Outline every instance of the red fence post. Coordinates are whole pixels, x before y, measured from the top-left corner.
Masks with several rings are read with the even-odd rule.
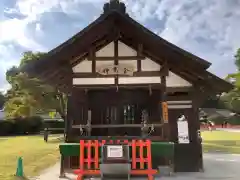
[[[149,180],[153,180],[153,175],[157,173],[157,170],[153,169],[152,168],[151,144],[151,140],[132,140],[130,143],[128,140],[124,140],[122,144],[127,144],[132,147],[132,167],[131,174],[134,175],[147,175]],[[104,145],[106,142],[106,140],[102,140],[100,143],[98,140],[80,140],[80,156],[79,160],[80,162],[79,169],[73,172],[78,175],[77,180],[82,180],[85,174],[86,175],[100,175],[99,164],[99,147]],[[147,154],[146,153],[147,157],[144,157],[144,150],[146,150]],[[117,140],[115,143],[119,144],[121,140]],[[137,163],[140,163],[140,168],[137,168]],[[108,142],[112,144],[115,142],[111,140]],[[85,150],[87,150],[87,152],[85,155]],[[137,157],[137,154],[139,154],[139,157]],[[87,166],[84,166],[86,162]],[[146,169],[145,166],[145,162],[146,164]],[[91,155],[94,154],[94,156]],[[87,155],[87,157],[84,156]]]

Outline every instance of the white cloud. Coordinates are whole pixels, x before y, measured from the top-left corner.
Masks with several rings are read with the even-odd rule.
[[[5,78],[5,74],[8,69],[17,63],[15,57],[13,55],[14,48],[13,45],[7,44],[9,45],[1,45],[0,43],[0,73],[1,71],[0,78],[0,92],[5,92],[5,90],[9,88],[9,84],[7,82]]]
[[[73,14],[79,14],[85,8],[79,9],[81,8],[80,5],[92,4],[93,5],[98,8],[101,7],[102,9],[102,4],[107,1],[105,0],[57,0],[18,0],[17,4],[16,2],[17,9],[18,7],[19,12],[27,16],[32,19],[37,19],[38,16],[46,12],[63,12],[70,15]]]
[[[27,16],[28,18],[32,20],[36,20],[38,15],[39,15],[45,12],[51,11],[51,7],[52,8],[58,5],[61,2],[58,0],[18,0],[16,4],[16,6],[20,13]]]
[[[20,45],[28,49],[33,49],[39,51],[43,50],[44,48],[32,39],[30,38],[26,35],[26,27],[29,22],[27,20],[11,19],[10,20],[6,20],[2,22],[0,22],[0,43],[9,42],[15,42]]]
[[[6,8],[3,12],[10,13],[18,13],[26,17],[22,19],[8,19],[4,21],[0,22],[0,43],[5,42],[14,41],[26,48],[36,50],[38,51],[45,50],[42,46],[32,39],[28,37],[28,34],[26,34],[27,26],[29,24],[32,22],[36,22],[39,20],[40,16],[47,12],[53,13],[56,12],[63,12],[69,15],[73,14],[80,13],[84,8],[79,7],[80,4],[85,4],[94,2],[96,6],[100,5],[106,0],[71,0],[67,1],[63,0],[17,0],[15,8]],[[41,28],[41,24],[39,22],[36,26],[36,30],[39,33],[43,33],[40,28]],[[86,14],[82,15],[86,17]]]
[[[233,63],[234,59],[233,57],[236,52],[237,48],[240,48],[240,0],[233,1],[223,0],[200,0],[202,1],[194,0],[183,0],[179,1],[169,0],[162,0],[156,11],[156,15],[161,19],[166,18],[165,29],[159,33],[159,35],[175,44],[176,44],[212,62],[213,64],[212,70],[219,75],[224,76],[228,73],[231,73],[235,68]],[[220,67],[226,66],[225,67],[224,72]]]
[[[211,70],[219,75],[223,76],[235,70],[233,59],[236,49],[240,47],[240,0],[183,0],[179,1],[175,0],[122,0],[126,4],[128,12],[130,16],[171,42],[213,63]],[[60,12],[72,17],[77,18],[78,21],[69,26],[69,32],[73,32],[72,28],[81,27],[81,24],[90,24],[89,19],[95,19],[102,11],[103,3],[110,0],[17,0],[14,8],[5,7],[4,13],[13,14],[19,14],[23,16],[22,18],[3,18],[4,20],[0,22],[0,57],[5,57],[0,60],[1,65],[7,58],[6,67],[17,62],[17,58],[21,56],[14,54],[14,48],[8,44],[13,43],[20,45],[24,49],[28,49],[36,51],[45,51],[54,37],[47,35],[45,30],[46,24],[41,23],[42,17],[46,14],[54,14],[54,12]],[[59,24],[64,23],[56,21],[52,26],[58,27]],[[50,41],[41,41],[41,36]],[[60,35],[56,33],[56,38],[59,38]],[[35,24],[35,26],[31,26],[31,30],[29,24]],[[62,40],[56,41],[58,45]],[[63,36],[65,37],[70,36],[70,34]],[[224,70],[220,66],[225,66]],[[54,19],[50,21],[48,22],[54,22]],[[52,36],[55,32],[51,32]]]

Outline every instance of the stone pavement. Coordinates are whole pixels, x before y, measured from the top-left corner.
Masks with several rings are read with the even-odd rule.
[[[202,180],[239,180],[240,178],[240,169],[239,171],[240,163],[240,155],[223,154],[219,153],[206,153],[208,154],[204,154],[204,167],[205,171],[204,172],[194,173],[177,173],[171,177],[161,177],[154,179],[157,180]],[[64,180],[64,179],[60,179],[58,178],[59,174],[59,163],[47,170],[41,175],[37,178],[35,179],[38,180]],[[71,174],[67,174],[67,178],[66,179],[71,180],[75,180],[76,178],[75,176]],[[139,177],[138,180],[140,180],[140,179]],[[141,178],[143,180],[145,179]]]

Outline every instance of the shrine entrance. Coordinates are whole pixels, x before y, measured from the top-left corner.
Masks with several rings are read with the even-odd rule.
[[[64,144],[61,149],[62,157],[62,163],[69,163],[65,166],[74,169],[74,159],[79,162],[79,140],[88,139],[94,140],[101,139],[110,139],[104,136],[120,136],[131,139],[142,139],[146,137],[153,142],[152,152],[156,167],[160,165],[159,161],[161,157],[174,159],[174,170],[179,171],[197,171],[202,169],[201,143],[197,134],[199,130],[199,109],[208,96],[232,90],[233,85],[206,71],[212,64],[166,41],[149,30],[130,17],[123,2],[116,0],[111,0],[104,4],[102,13],[95,21],[68,40],[51,51],[44,57],[25,66],[21,67],[21,72],[26,72],[29,76],[38,78],[68,95],[67,106],[67,115],[65,121],[66,136],[65,142],[78,144]],[[188,127],[184,126],[185,131],[179,131],[177,120],[182,113],[188,121]],[[183,135],[190,138],[185,141],[179,141],[179,134],[185,134],[188,130],[189,136]],[[143,119],[148,122],[141,124]],[[68,161],[71,155],[72,160]]]
[[[140,136],[141,132],[141,129],[136,127],[126,127],[123,125],[136,124],[141,124],[142,120],[144,119],[150,122],[153,115],[152,111],[158,108],[159,101],[160,95],[159,90],[149,93],[149,90],[139,89],[130,90],[128,89],[119,89],[118,91],[114,90],[92,90],[88,92],[90,116],[92,125],[106,125],[106,128],[98,128],[92,129],[91,136],[122,136],[126,135],[131,136]],[[159,123],[161,122],[159,114]],[[122,125],[122,127],[116,126],[118,125]]]

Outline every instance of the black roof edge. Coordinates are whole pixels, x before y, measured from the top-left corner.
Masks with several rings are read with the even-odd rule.
[[[89,29],[93,27],[100,22],[110,15],[116,13],[128,20],[135,25],[141,26],[149,35],[153,36],[162,42],[167,46],[177,52],[186,56],[190,58],[196,62],[201,64],[205,70],[211,66],[211,63],[199,57],[198,57],[191,53],[169,42],[156,34],[152,32],[148,29],[126,14],[123,14],[115,10],[113,10],[106,13],[102,13],[98,18],[83,29],[81,31],[74,35],[66,41],[62,43],[58,46],[51,50],[45,55],[40,59],[42,60],[38,61],[32,62],[22,67],[21,70],[22,71],[28,72],[35,68],[40,64],[38,63],[47,63],[47,60],[56,53],[63,48],[69,45],[73,40],[78,39],[86,33]]]
[[[70,38],[59,45],[48,52],[39,60],[32,62],[28,63],[28,64],[23,66],[20,70],[21,72],[25,72],[30,73],[31,70],[37,68],[37,66],[41,63],[47,63],[50,57],[57,53],[57,52],[70,44],[73,40],[81,38],[89,29],[93,27],[101,21],[103,20],[111,14],[117,11],[109,11],[109,12],[101,14],[97,19],[81,30],[81,31],[74,35]]]
[[[196,62],[201,64],[204,68],[204,69],[208,69],[212,64],[212,63],[197,56],[177,46],[168,41],[156,34],[151,31],[141,24],[139,23],[135,20],[129,16],[124,15],[121,13],[117,12],[119,15],[126,19],[131,21],[131,23],[132,23],[139,26],[145,30],[149,35],[153,36],[164,43],[164,44],[170,48],[171,48],[179,53],[187,56]]]
[[[231,83],[219,77],[208,71],[206,71],[210,80],[212,79],[219,82],[218,87],[219,87],[220,85],[221,89],[216,87],[214,88],[220,89],[222,93],[223,92],[228,92],[232,90],[233,88],[234,90],[234,85]],[[215,86],[214,84],[213,86]]]

